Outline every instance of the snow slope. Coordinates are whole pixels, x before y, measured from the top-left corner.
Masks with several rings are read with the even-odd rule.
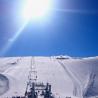
[[[98,95],[98,57],[86,58],[77,58],[67,57],[67,59],[58,59],[55,57],[9,57],[5,58],[0,58],[0,98],[10,97],[14,95],[24,95],[25,90],[28,79],[28,77],[31,65],[32,66],[36,66],[37,76],[37,81],[46,83],[49,82],[52,86],[52,91],[56,97],[57,98],[66,98],[66,96],[70,96],[69,97],[75,98],[76,95],[76,98],[87,98]]]

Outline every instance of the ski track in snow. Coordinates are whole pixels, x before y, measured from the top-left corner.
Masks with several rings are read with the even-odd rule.
[[[81,81],[79,81],[79,79],[73,74],[75,73],[70,72],[72,71],[68,69],[67,65],[66,65],[60,61],[58,61],[61,65],[65,71],[69,76],[73,82],[74,84],[73,95],[77,96],[81,96],[82,98],[82,92],[81,85]]]

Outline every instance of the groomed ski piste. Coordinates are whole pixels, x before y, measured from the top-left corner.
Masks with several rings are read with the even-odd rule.
[[[96,56],[97,57],[78,58],[67,56],[61,56],[43,57],[34,57],[30,56],[32,57],[1,57],[0,60],[0,98],[12,98],[12,96],[23,96],[25,93],[29,76],[31,68],[31,67],[35,66],[36,74],[35,76],[33,73],[31,77],[36,77],[36,81],[44,84],[49,83],[51,84],[51,87],[54,98],[98,98],[98,57]],[[41,98],[40,96],[39,98]]]

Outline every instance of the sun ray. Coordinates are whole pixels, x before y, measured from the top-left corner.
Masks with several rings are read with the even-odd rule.
[[[4,49],[2,49],[0,54],[2,55],[0,56],[5,56],[5,55],[7,52],[13,45],[22,32],[28,23],[30,21],[26,21],[22,26],[15,34],[13,37],[12,39],[11,37],[11,40],[7,42],[7,44],[2,48]]]

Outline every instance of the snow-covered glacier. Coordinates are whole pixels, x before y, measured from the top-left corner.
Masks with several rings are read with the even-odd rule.
[[[0,60],[0,98],[11,98],[11,96],[16,95],[20,95],[20,96],[24,94],[26,87],[31,64],[36,66],[37,81],[46,83],[49,82],[52,86],[52,91],[55,97],[56,98],[66,98],[67,96],[73,98],[97,98],[98,94],[98,58],[97,56],[95,57],[77,58],[68,56],[61,56],[43,57],[40,56],[36,57],[1,57]]]

